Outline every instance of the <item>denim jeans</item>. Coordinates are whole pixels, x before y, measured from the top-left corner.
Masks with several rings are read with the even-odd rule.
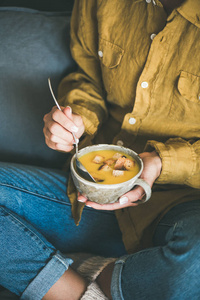
[[[154,244],[152,248],[143,250],[134,254],[124,256],[116,261],[112,279],[111,288],[113,299],[120,300],[186,300],[190,299],[195,300],[200,300],[200,221],[200,201],[196,201],[186,202],[178,205],[171,209],[162,219],[159,223],[156,229],[153,240]]]
[[[66,192],[67,174],[61,171],[13,164],[0,163],[0,278],[0,284],[9,290],[18,295],[23,299],[38,300],[42,298],[50,288],[62,275],[73,261],[62,253],[83,252],[93,253],[104,256],[113,256],[117,257],[126,253],[122,240],[121,233],[114,212],[96,211],[87,207],[84,208],[80,225],[76,226],[71,214],[71,207]]]
[[[62,253],[87,252],[105,256],[120,257],[116,262],[112,278],[111,288],[113,300],[123,299],[128,300],[189,300],[200,300],[200,286],[199,282],[200,268],[200,201],[187,202],[176,206],[165,215],[158,225],[154,237],[154,247],[130,255],[126,254],[121,235],[114,212],[102,211],[97,211],[87,207],[84,208],[80,225],[76,226],[71,215],[71,207],[66,192],[67,174],[61,171],[12,164],[0,163],[0,284],[16,294],[22,299],[40,300],[50,288],[62,275],[73,261]]]

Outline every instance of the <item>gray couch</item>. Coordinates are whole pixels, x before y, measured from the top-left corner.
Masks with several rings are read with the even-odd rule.
[[[47,148],[45,144],[42,130],[43,126],[43,117],[45,113],[49,112],[54,103],[48,88],[47,79],[50,75],[55,92],[59,82],[64,75],[70,72],[74,69],[75,65],[71,57],[69,47],[69,31],[70,11],[64,12],[45,12],[22,8],[4,7],[0,7],[0,118],[1,122],[0,139],[0,160],[5,161],[28,164],[37,165],[45,167],[60,168],[67,156]]]
[[[66,159],[66,154],[56,152],[48,148],[45,143],[43,135],[43,117],[45,113],[49,112],[54,104],[53,100],[49,91],[47,79],[51,77],[52,84],[55,91],[56,91],[61,78],[76,68],[75,64],[70,54],[69,43],[69,35],[71,10],[61,12],[57,11],[48,12],[26,8],[8,6],[10,7],[0,7],[0,119],[1,123],[0,138],[0,161],[28,164],[52,168],[62,168],[63,164]],[[0,300],[13,299],[19,299],[1,287],[0,288]],[[68,1],[68,6],[72,7],[73,0]]]

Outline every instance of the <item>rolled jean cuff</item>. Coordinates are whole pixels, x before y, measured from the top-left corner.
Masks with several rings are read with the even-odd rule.
[[[127,258],[129,257],[129,255],[125,255],[115,262],[115,264],[112,276],[111,285],[111,291],[112,299],[115,300],[124,300],[123,293],[122,294],[121,279],[122,271]]]
[[[67,258],[58,251],[56,253],[46,265],[28,286],[23,293],[20,298],[20,300],[39,300],[43,298],[44,296],[48,291],[57,281],[60,278],[73,262],[73,260],[69,258]]]

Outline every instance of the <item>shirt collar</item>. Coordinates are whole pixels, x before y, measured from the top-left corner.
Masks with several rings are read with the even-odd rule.
[[[178,8],[176,10],[186,19],[193,24],[200,28],[200,0],[185,0],[182,5]],[[163,7],[162,3],[158,0],[154,0],[154,1],[156,4],[157,5]]]
[[[177,10],[180,14],[190,22],[194,24],[195,25],[200,28],[200,1],[198,0],[186,0]]]

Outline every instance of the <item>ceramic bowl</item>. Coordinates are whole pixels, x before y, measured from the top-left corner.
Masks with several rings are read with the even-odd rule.
[[[137,183],[138,178],[143,170],[143,163],[141,159],[136,152],[130,149],[126,148],[122,146],[105,144],[99,144],[97,145],[89,146],[79,150],[79,157],[89,152],[101,150],[114,150],[118,152],[122,152],[129,155],[135,159],[139,166],[139,171],[137,175],[127,181],[121,183],[115,184],[101,184],[94,182],[89,181],[85,179],[78,174],[76,170],[75,161],[75,154],[72,158],[71,163],[71,174],[75,185],[77,189],[80,193],[84,195],[91,201],[101,204],[112,203],[117,202],[118,198],[133,188]]]

